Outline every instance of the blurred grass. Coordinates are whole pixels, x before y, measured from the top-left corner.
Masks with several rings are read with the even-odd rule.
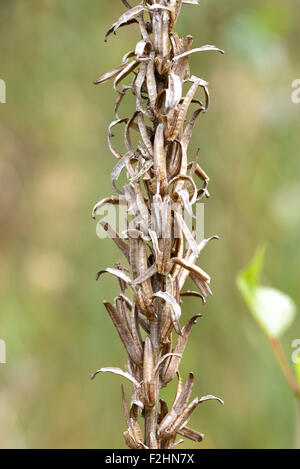
[[[92,81],[118,63],[125,52],[132,49],[137,39],[137,28],[122,29],[104,45],[102,36],[123,10],[122,2],[65,0],[11,0],[0,2],[0,34],[1,78],[7,83],[7,105],[0,105],[1,254],[0,285],[1,302],[0,337],[7,342],[7,365],[0,365],[0,448],[56,448],[123,447],[122,433],[125,427],[121,409],[119,379],[113,376],[100,376],[91,384],[89,374],[100,366],[122,366],[126,357],[101,302],[117,293],[117,283],[105,276],[96,285],[93,274],[100,268],[111,265],[120,255],[109,241],[97,239],[89,210],[97,200],[112,193],[108,176],[115,162],[106,145],[106,128],[113,116],[112,106],[114,94],[111,86],[93,87]],[[210,43],[226,49],[225,57],[208,53],[191,57],[193,73],[209,81],[213,101],[208,114],[200,119],[191,150],[201,147],[201,164],[211,178],[211,197],[205,208],[206,235],[219,233],[222,240],[209,246],[199,262],[213,277],[214,296],[204,308],[194,299],[185,302],[183,318],[201,311],[203,316],[194,330],[181,370],[183,377],[191,370],[195,370],[197,395],[216,394],[225,400],[224,408],[212,402],[199,408],[192,421],[192,425],[207,435],[201,448],[290,448],[294,442],[294,401],[263,335],[249,317],[235,287],[235,275],[248,261],[260,240],[267,243],[266,281],[289,295],[300,305],[299,278],[299,122],[300,106],[291,103],[291,82],[299,76],[299,45],[298,7],[292,0],[236,1],[202,0],[200,8],[185,6],[177,29],[180,34],[194,34],[195,46]],[[292,340],[299,337],[300,317],[283,342],[289,356]],[[173,395],[172,386],[164,393],[170,401]],[[131,104],[124,101],[123,111],[125,116]],[[184,447],[199,447],[187,442]]]

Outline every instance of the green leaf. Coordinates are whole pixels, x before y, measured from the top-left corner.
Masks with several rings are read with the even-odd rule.
[[[252,306],[252,312],[255,318],[267,335],[273,337],[279,337],[284,334],[294,321],[296,314],[296,306],[292,299],[280,291],[269,287],[257,287],[254,292]]]
[[[292,299],[280,291],[270,287],[264,287],[259,285],[260,274],[262,270],[265,251],[265,247],[259,247],[256,252],[254,257],[250,264],[237,276],[237,285],[250,311],[266,335],[270,337],[280,337],[290,326],[295,318],[296,312],[296,306]]]
[[[253,298],[254,291],[258,286],[263,265],[265,253],[265,246],[261,245],[256,251],[253,259],[247,266],[247,267],[240,272],[237,277],[237,285],[239,289],[241,294],[249,307],[251,306]]]

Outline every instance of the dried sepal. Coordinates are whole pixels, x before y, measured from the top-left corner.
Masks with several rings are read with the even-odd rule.
[[[131,360],[138,365],[141,366],[143,361],[143,351],[142,342],[140,337],[137,331],[136,323],[134,323],[135,319],[130,317],[126,318],[127,311],[125,310],[126,306],[121,303],[121,306],[117,307],[117,305],[113,305],[108,302],[104,301],[104,305],[109,314],[116,329],[118,333]],[[121,298],[121,302],[123,301]]]
[[[111,239],[112,239],[122,252],[128,261],[129,261],[130,258],[129,253],[129,248],[128,244],[124,240],[107,222],[101,221],[99,223],[102,227],[108,234]]]
[[[107,141],[109,148],[111,152],[117,159],[121,159],[123,155],[116,149],[114,147],[111,141],[111,138],[114,136],[112,132],[112,128],[117,125],[123,123],[127,123],[128,119],[129,118],[124,118],[120,119],[117,119],[111,122],[109,126],[108,125],[108,130]]]
[[[93,207],[92,212],[92,218],[94,218],[95,219],[98,214],[99,216],[99,211],[103,206],[107,204],[118,205],[126,205],[126,201],[125,199],[118,196],[111,196],[100,201]]]
[[[176,357],[180,359],[182,359],[182,354],[180,353],[168,353],[164,355],[163,355],[159,360],[156,365],[153,371],[153,377],[155,377],[157,373],[158,373],[160,368],[164,362],[166,360],[170,357]]]
[[[114,188],[118,193],[122,194],[122,191],[119,191],[115,184],[115,181],[117,181],[124,167],[125,168],[126,167],[129,160],[135,156],[133,151],[128,151],[118,162],[114,168],[111,173],[111,178],[110,176],[111,183]],[[124,204],[126,205],[126,199],[123,199]]]
[[[135,58],[132,62],[128,63],[125,67],[116,77],[114,81],[114,88],[118,93],[122,93],[121,92],[118,88],[118,86],[127,76],[131,74],[140,63],[140,60],[136,59]]]
[[[149,279],[154,275],[157,273],[157,268],[155,264],[154,264],[148,268],[148,269],[141,273],[138,277],[133,280],[131,284],[134,285],[142,284],[143,283]]]
[[[203,441],[204,437],[204,435],[197,431],[190,428],[186,426],[184,426],[177,432],[179,435],[184,436],[184,437],[196,442],[200,442]]]
[[[168,413],[164,418],[161,423],[158,430],[158,438],[167,440],[172,438],[184,428],[186,427],[186,423],[194,409],[200,404],[209,400],[216,400],[222,404],[225,404],[221,399],[211,395],[205,396],[199,399],[195,398],[189,405],[188,403],[192,393],[193,387],[193,374],[190,373],[189,377],[186,383],[178,397],[176,398],[172,407]]]
[[[108,273],[113,275],[121,279],[128,284],[132,283],[131,282],[131,279],[122,271],[119,269],[110,268],[106,268],[106,269],[101,270],[97,273],[96,278],[97,281],[100,277],[102,275],[105,273]]]
[[[117,29],[121,27],[123,25],[129,24],[129,21],[134,19],[134,17],[144,10],[144,8],[141,4],[132,8],[128,11],[123,14],[112,26],[107,32],[105,36],[105,41],[106,43],[108,37],[111,33],[115,34]]]
[[[217,51],[223,54],[224,54],[224,51],[220,49],[213,45],[205,45],[198,48],[195,48],[173,57],[173,62],[177,61],[182,58],[190,55],[197,52],[210,51]]]
[[[127,404],[126,402],[125,393],[123,385],[121,387],[122,397],[123,409],[128,429],[123,433],[126,444],[132,449],[143,449],[145,446],[143,442],[144,440],[143,434],[137,419],[137,414],[132,412],[132,403],[131,405],[131,409],[129,414]]]
[[[111,70],[112,71],[107,72],[101,76],[101,77],[94,81],[94,84],[101,84],[115,77],[125,68],[126,64],[127,63],[124,63],[120,65]]]
[[[124,371],[119,368],[115,367],[105,367],[95,371],[91,376],[92,381],[99,373],[108,372],[110,372],[114,374],[119,375],[125,378],[131,382],[132,382],[135,387],[135,388],[139,389],[140,387],[140,383],[138,383],[134,377],[130,374],[129,373]]]
[[[186,383],[179,394],[176,398],[171,409],[161,422],[158,431],[158,437],[161,439],[168,439],[174,437],[180,427],[181,417],[182,413],[186,411],[187,405],[191,396],[193,390],[194,382],[194,377],[191,372]]]
[[[150,103],[152,108],[156,107],[155,106],[157,95],[157,86],[155,76],[155,71],[154,54],[152,53],[151,52],[150,59],[147,64],[146,78],[147,84],[147,89]]]
[[[191,318],[186,325],[182,328],[182,335],[178,337],[176,345],[173,351],[173,354],[168,355],[172,355],[166,363],[161,376],[162,382],[164,386],[169,382],[173,380],[177,373],[189,336],[193,325],[197,323],[197,319],[202,316],[198,314]]]
[[[177,333],[177,334],[181,335],[182,333],[179,322],[179,320],[181,316],[181,309],[180,305],[176,302],[175,298],[172,296],[167,292],[159,291],[161,292],[158,292],[154,293],[153,297],[156,297],[161,298],[167,302],[170,306],[170,314],[171,318],[174,328]]]
[[[123,4],[124,4],[126,8],[131,9],[132,8],[128,2],[126,1],[128,0],[121,0]]]
[[[147,316],[153,316],[153,307],[152,303],[153,291],[150,277],[152,277],[148,275],[148,261],[145,243],[141,237],[137,239],[132,237],[129,239],[130,251],[130,264],[132,269],[133,277],[133,282],[138,279],[138,283],[135,283],[135,297],[137,301],[137,304],[139,311]],[[140,283],[140,279],[142,280]]]

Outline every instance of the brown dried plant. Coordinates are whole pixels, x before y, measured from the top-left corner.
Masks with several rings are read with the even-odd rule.
[[[213,237],[198,244],[183,217],[184,210],[193,216],[193,205],[202,198],[210,196],[207,189],[209,178],[198,164],[199,150],[192,162],[188,162],[187,151],[197,117],[206,112],[209,105],[208,82],[189,74],[189,56],[196,52],[215,50],[224,53],[210,44],[192,49],[192,35],[182,39],[173,31],[183,4],[198,4],[197,0],[153,0],[143,1],[133,7],[125,0],[121,1],[128,10],[111,26],[104,39],[121,27],[135,23],[140,27],[141,37],[134,50],[127,53],[119,66],[101,76],[94,84],[101,84],[113,78],[117,96],[114,107],[115,119],[108,127],[108,146],[118,161],[111,175],[111,181],[118,194],[102,200],[93,207],[93,217],[100,215],[103,205],[126,205],[127,231],[121,234],[106,221],[99,222],[123,253],[129,265],[127,269],[119,263],[98,273],[97,280],[105,271],[118,278],[122,292],[112,303],[104,302],[105,307],[126,349],[128,360],[126,371],[116,368],[102,368],[93,374],[92,379],[100,372],[110,372],[121,375],[134,385],[129,409],[122,386],[122,397],[127,427],[124,435],[127,445],[134,449],[153,448],[170,450],[183,440],[176,441],[177,434],[197,442],[203,439],[202,434],[186,426],[194,409],[205,400],[218,399],[210,395],[190,401],[194,383],[192,372],[184,385],[178,370],[191,329],[200,315],[193,316],[183,328],[180,324],[182,297],[187,296],[201,297],[204,303],[211,294],[210,276],[195,264],[200,253]],[[178,384],[175,399],[170,408],[159,398],[160,390],[177,376]],[[125,124],[124,140],[127,151],[123,156],[112,144],[112,128],[119,124]],[[119,106],[128,91],[136,98],[136,105],[131,117],[119,117]],[[201,293],[193,291],[181,291],[188,276],[195,283]],[[129,181],[121,190],[117,188],[116,181],[124,168]],[[199,87],[204,91],[204,103],[195,97]],[[192,83],[184,97],[183,83]],[[132,130],[136,132],[138,143],[134,144],[131,135]],[[188,110],[193,103],[197,109],[188,117]],[[197,188],[195,178],[202,180],[202,188]],[[141,416],[145,421],[145,432],[140,427]],[[121,84],[131,74],[131,84]],[[129,288],[131,299],[124,294]]]

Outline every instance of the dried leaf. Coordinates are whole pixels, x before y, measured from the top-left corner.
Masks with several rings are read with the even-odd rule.
[[[129,247],[128,245],[119,235],[107,222],[101,221],[99,222],[98,222],[109,235],[110,237],[120,249],[125,256],[128,261],[129,261]]]
[[[113,367],[105,367],[98,370],[91,375],[91,376],[92,381],[96,376],[98,374],[104,372],[110,372],[114,374],[120,375],[122,376],[133,383],[136,388],[139,389],[140,387],[140,383],[137,382],[133,376],[126,372],[125,372],[119,368]]]
[[[121,119],[118,119],[111,122],[108,128],[108,145],[111,152],[116,158],[120,159],[122,158],[122,154],[116,150],[113,146],[111,142],[111,138],[114,136],[112,132],[112,128],[117,125],[121,123],[127,123],[128,119],[129,118],[125,118]]]
[[[168,140],[173,141],[178,138],[179,134],[182,129],[187,113],[189,107],[192,101],[199,86],[205,87],[205,90],[207,90],[207,84],[204,80],[200,79],[195,79],[197,78],[193,77],[188,81],[193,81],[193,83],[182,103],[179,110],[178,116],[174,125],[169,132],[168,136]],[[208,107],[208,102],[207,105]]]
[[[124,63],[116,67],[110,71],[104,74],[94,82],[95,86],[97,84],[101,84],[115,77],[125,68],[126,64],[127,63]]]
[[[191,272],[190,273],[190,277],[198,287],[201,291],[204,297],[205,298],[209,296],[212,296],[212,292],[208,283],[204,280],[200,278],[195,274]]]
[[[211,279],[209,275],[199,267],[196,265],[192,264],[188,262],[183,259],[177,258],[172,258],[173,261],[177,264],[183,267],[190,272],[194,274],[202,280],[207,281],[205,282],[210,282],[210,278]]]
[[[145,407],[150,408],[154,406],[156,401],[157,383],[154,377],[154,360],[152,344],[149,336],[147,336],[145,340],[144,352],[143,373],[143,384],[142,382],[144,403]]]
[[[184,353],[185,349],[189,336],[192,326],[197,323],[197,319],[202,315],[196,315],[191,318],[187,324],[183,327],[182,332],[182,336],[178,336],[177,343],[174,349],[174,357],[169,359],[166,364],[162,374],[162,380],[165,386],[169,382],[175,377],[179,367],[183,353]],[[176,357],[178,354],[179,358]]]
[[[169,82],[165,97],[165,103],[166,113],[175,108],[179,103],[181,99],[182,95],[182,85],[181,78],[177,75],[175,73],[171,72],[168,78]]]
[[[149,48],[147,49],[151,50],[151,43],[143,39],[137,43],[135,50],[135,55],[139,58],[143,55],[146,48]]]
[[[117,87],[130,73],[134,71],[136,67],[140,64],[140,60],[136,59],[126,65],[126,67],[119,73],[115,79],[114,83],[114,87],[115,91],[120,92]]]
[[[154,60],[152,55],[151,54],[149,62],[147,64],[147,70],[146,74],[147,86],[148,93],[151,106],[154,110],[155,107],[157,95],[157,88],[155,76],[154,64]]]
[[[107,268],[107,269],[102,270],[97,273],[96,280],[98,280],[102,274],[107,273],[109,273],[125,281],[126,283],[130,284],[131,282],[131,280],[125,273],[118,269],[111,268]]]
[[[126,1],[128,0],[121,0],[122,2],[125,6],[126,7],[129,9],[131,9],[132,8],[128,2]]]
[[[115,184],[115,181],[117,181],[123,169],[127,164],[130,159],[134,157],[134,153],[132,151],[128,151],[118,162],[111,173],[111,178],[110,178],[112,186],[116,189],[117,192],[121,193]],[[125,203],[126,205],[126,200]]]
[[[167,302],[169,305],[170,303],[172,313],[171,318],[175,329],[177,333],[177,334],[181,335],[181,331],[179,323],[179,320],[181,316],[181,308],[179,304],[176,301],[169,293],[161,291],[154,293],[153,297],[156,297],[161,298]]]
[[[198,293],[200,292],[192,291],[189,290],[185,292],[181,292],[180,295],[181,296],[185,296],[192,297],[190,296],[197,297],[198,297],[202,299],[203,303],[207,302],[206,301],[202,294]]]
[[[164,131],[164,127],[163,123],[160,123],[157,128],[154,141],[154,170],[158,181],[161,186],[161,190],[165,191],[167,185],[166,174],[166,158],[165,154]]]
[[[198,83],[198,86],[202,87],[205,93],[206,100],[205,109],[204,107],[205,112],[207,110],[209,106],[210,98],[208,87],[208,83],[204,80],[194,76],[190,76],[192,77],[188,80],[194,83]]]
[[[130,325],[130,320],[127,320],[124,311],[118,311],[116,307],[112,305],[108,302],[104,301],[104,304],[117,331],[124,346],[131,360],[138,365],[141,366],[142,364],[143,351],[141,341],[136,335],[134,337]]]
[[[220,404],[224,405],[224,401],[221,399],[215,396],[212,395],[202,396],[198,401],[198,404],[200,404],[209,400],[217,400]]]
[[[143,116],[144,115],[140,112],[139,111],[138,118],[138,124],[140,133],[143,141],[147,150],[149,157],[153,158],[153,149],[151,141],[145,123]]]
[[[175,212],[175,217],[178,224],[185,237],[188,244],[195,256],[198,256],[199,253],[197,244],[193,236],[193,235],[189,229],[182,216],[179,212]]]
[[[195,430],[188,428],[190,427],[184,426],[177,432],[179,435],[184,436],[184,437],[196,442],[200,442],[203,441],[204,437],[204,435],[200,433]]]
[[[173,444],[172,449],[173,449],[179,445],[183,443],[184,443],[184,439],[179,439],[178,441]]]
[[[137,6],[132,8],[128,11],[123,14],[112,26],[108,31],[105,36],[105,41],[106,43],[108,36],[112,33],[116,34],[115,33],[118,28],[127,23],[132,19],[139,13],[144,10],[144,8],[141,4]]]
[[[185,56],[172,64],[172,69],[180,78],[182,82],[186,77],[190,75],[189,72],[189,56]],[[173,50],[173,56],[178,55],[184,52],[191,50],[193,42],[193,37],[189,35],[184,40],[183,44],[175,34],[173,38],[176,44]]]
[[[157,273],[157,269],[155,264],[154,264],[150,267],[136,278],[132,281],[132,285],[137,285],[143,283],[150,278],[156,273]]]
[[[217,51],[223,54],[224,54],[224,51],[220,49],[213,45],[203,45],[205,46],[200,46],[202,47],[192,49],[174,57],[172,60],[175,62],[184,57],[197,52],[208,51]]]
[[[132,86],[130,85],[123,85],[119,90],[115,103],[114,107],[115,119],[117,120],[121,120],[118,114],[118,111],[121,103],[123,99],[126,94],[126,91],[130,89],[132,90]]]
[[[142,176],[146,173],[151,169],[153,165],[153,161],[149,160],[148,162],[147,160],[139,172],[133,177],[130,180],[131,183],[137,182],[140,178]]]
[[[153,371],[153,375],[155,376],[158,372],[161,366],[167,358],[172,357],[174,356],[179,358],[180,359],[182,358],[182,354],[176,353],[168,353],[159,359],[159,360],[156,365],[154,370]]]
[[[182,415],[186,414],[186,407],[192,393],[194,382],[194,378],[191,372],[185,385],[177,398],[176,398],[172,407],[168,413],[164,418],[160,424],[158,431],[158,437],[161,439],[169,439],[175,436],[177,432],[181,425]]]

